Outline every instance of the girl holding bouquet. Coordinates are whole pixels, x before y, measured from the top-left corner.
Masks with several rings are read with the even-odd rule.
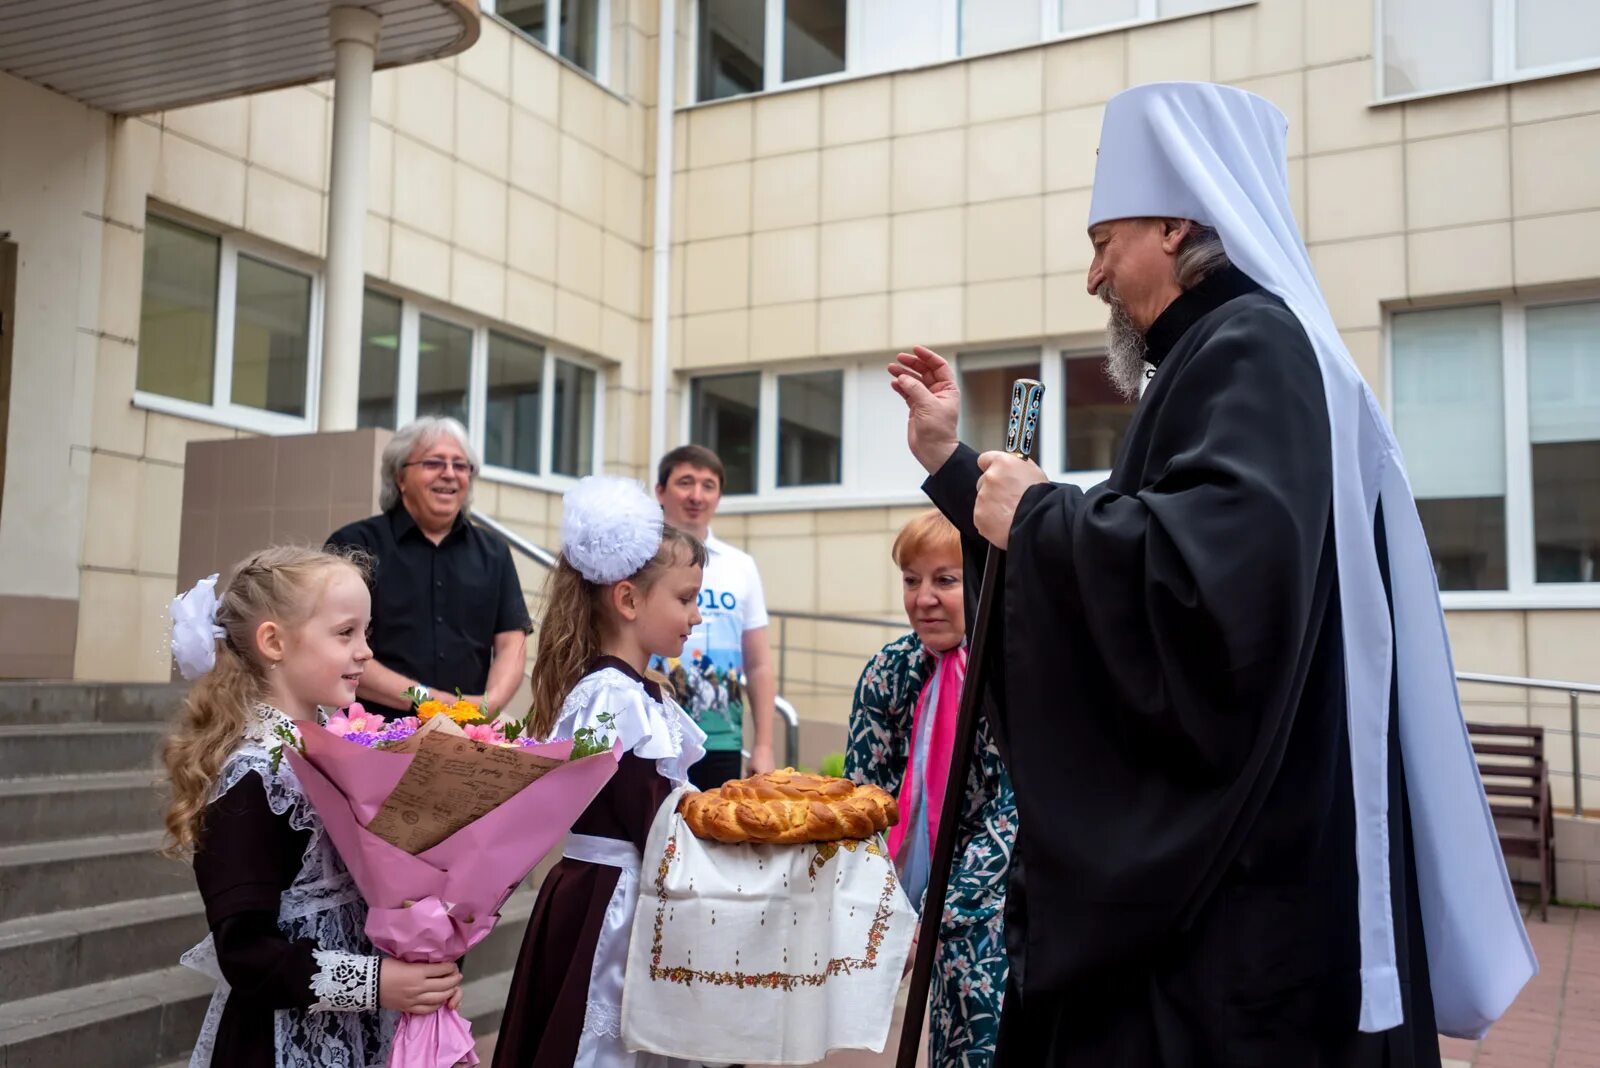
[[[365,636],[371,609],[364,571],[353,559],[320,550],[277,547],[241,561],[218,598],[213,575],[173,602],[173,650],[183,676],[196,682],[163,753],[173,796],[166,818],[170,854],[191,857],[211,934],[182,961],[219,982],[190,1060],[193,1068],[311,1068],[326,1065],[371,1068],[385,1064],[396,1017],[392,1010],[424,1014],[460,1000],[460,974],[454,964],[415,964],[379,957],[363,934],[366,908],[287,761],[275,749],[294,737],[294,721],[315,721],[319,709],[351,705],[370,651]]]
[[[495,1050],[495,1068],[654,1068],[683,1062],[626,1051],[620,1039],[623,980],[640,876],[641,854],[657,810],[704,752],[702,731],[646,672],[651,657],[676,658],[699,618],[697,604],[706,550],[694,537],[664,524],[659,505],[630,480],[600,476],[583,479],[564,499],[561,556],[547,587],[533,678],[532,734],[623,748],[617,772],[574,825],[562,858],[542,884],[520,952]]]

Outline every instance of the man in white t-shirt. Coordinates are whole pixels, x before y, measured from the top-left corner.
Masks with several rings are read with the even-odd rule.
[[[724,469],[715,452],[702,446],[686,444],[668,452],[659,462],[656,492],[668,523],[702,539],[708,551],[699,604],[702,621],[692,633],[681,658],[663,665],[685,708],[706,733],[706,756],[690,770],[690,781],[705,790],[742,775],[743,712],[751,710],[754,736],[750,757],[751,773],[774,769],[772,734],[776,682],[767,630],[768,619],[761,581],[753,558],[717,538],[709,528],[721,499]]]

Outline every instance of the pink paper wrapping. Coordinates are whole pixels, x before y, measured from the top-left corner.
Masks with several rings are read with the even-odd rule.
[[[557,766],[499,806],[426,851],[413,856],[364,829],[408,768],[412,755],[367,748],[341,739],[315,724],[300,723],[304,755],[286,746],[285,754],[369,907],[366,933],[380,953],[409,962],[455,961],[486,936],[498,919],[499,908],[517,884],[555,846],[616,771],[621,747]],[[391,1051],[388,1068],[449,1068],[457,1064],[478,1064],[469,1023],[454,1010],[446,1008],[427,1015],[401,1015]],[[571,752],[571,740],[529,747],[531,753],[564,761]]]

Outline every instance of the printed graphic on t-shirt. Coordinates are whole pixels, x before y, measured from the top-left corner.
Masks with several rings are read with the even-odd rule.
[[[743,649],[744,618],[736,594],[707,586],[701,590],[698,603],[703,622],[690,633],[681,657],[666,661],[663,669],[687,712],[707,734],[707,748],[713,750],[739,748],[742,742],[742,717],[744,688]]]

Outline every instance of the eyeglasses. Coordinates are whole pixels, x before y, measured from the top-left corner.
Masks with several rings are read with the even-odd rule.
[[[436,476],[442,474],[448,469],[459,477],[471,478],[477,469],[472,463],[465,461],[453,461],[440,458],[426,458],[421,460],[404,463],[401,467],[420,466],[429,474]]]

